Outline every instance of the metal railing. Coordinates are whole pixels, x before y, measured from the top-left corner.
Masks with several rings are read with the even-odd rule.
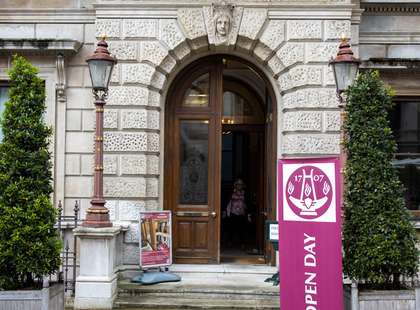
[[[64,209],[61,201],[58,202],[58,213],[56,226],[63,242],[63,249],[61,253],[61,264],[58,277],[63,280],[65,293],[69,292],[71,296],[75,296],[75,283],[77,272],[77,238],[73,235],[72,230],[78,226],[80,221],[79,216],[80,209],[78,200],[76,201],[73,210],[73,215],[64,215]],[[69,244],[69,240],[73,245],[72,250]]]

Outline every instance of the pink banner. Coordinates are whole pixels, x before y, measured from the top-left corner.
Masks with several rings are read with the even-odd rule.
[[[321,158],[319,159],[291,159],[279,160],[278,173],[279,239],[280,271],[280,301],[282,310],[343,310],[342,271],[340,202],[341,198],[340,187],[339,160],[335,158]]]

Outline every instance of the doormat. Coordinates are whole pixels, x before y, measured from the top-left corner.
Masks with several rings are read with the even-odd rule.
[[[162,283],[167,282],[177,282],[181,281],[181,277],[177,275],[171,273],[165,272],[146,272],[132,278],[131,282],[135,283],[139,283],[143,285],[150,285]]]

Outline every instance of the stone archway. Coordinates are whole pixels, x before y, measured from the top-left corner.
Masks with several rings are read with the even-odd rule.
[[[123,20],[119,23],[109,20],[97,20],[97,34],[105,33],[111,37],[117,36],[121,37],[121,30],[115,29],[123,27],[122,36],[126,39],[122,41],[111,41],[110,48],[119,60],[126,61],[138,60],[138,64],[122,64],[121,77],[114,76],[114,81],[118,80],[124,84],[139,83],[159,91],[165,88],[166,76],[171,74],[178,66],[194,55],[214,52],[235,53],[253,57],[262,67],[267,68],[273,78],[277,79],[281,71],[286,69],[291,63],[284,65],[276,53],[277,48],[285,42],[285,20],[268,20],[268,9],[246,9],[239,7],[232,9],[232,22],[225,41],[221,42],[217,38],[211,6],[202,8],[178,9],[177,19],[141,20]],[[132,40],[139,37],[154,39],[140,42],[140,52],[136,58],[135,44]]]
[[[163,105],[161,95],[168,86],[168,79],[182,66],[189,62],[189,58],[202,54],[217,52],[233,53],[246,58],[251,58],[269,73],[283,99],[282,104],[285,109],[306,108],[335,108],[336,103],[333,77],[327,65],[330,57],[336,53],[337,39],[340,35],[350,33],[350,20],[295,20],[270,18],[268,8],[259,8],[235,7],[232,12],[232,26],[226,42],[222,44],[218,43],[215,36],[211,5],[200,8],[182,8],[177,10],[177,18],[153,19],[125,19],[119,20],[97,19],[97,36],[104,33],[111,38],[111,50],[120,61],[112,81],[124,85],[141,85],[148,89],[137,92],[133,95],[127,95],[122,86],[110,92],[111,101],[114,97],[140,98],[151,106]],[[314,148],[314,153],[337,153],[336,137],[299,135],[295,137],[286,137],[280,153],[304,154]],[[326,115],[317,115],[313,113],[294,113],[290,110],[283,128],[286,132],[299,131],[322,131],[319,119],[324,118],[327,123],[327,130],[337,131],[339,117],[337,112]]]
[[[232,9],[231,29],[224,43],[217,41],[211,6],[171,9],[169,16],[163,14],[152,17],[140,6],[131,8],[139,17],[122,18],[114,14],[109,17],[104,13],[96,21],[96,36],[106,35],[110,43],[110,50],[119,60],[112,77],[105,117],[105,178],[104,188],[105,196],[115,201],[116,220],[132,222],[126,238],[127,253],[136,253],[138,234],[135,222],[137,209],[162,209],[162,173],[163,127],[162,117],[166,92],[173,77],[192,60],[208,54],[217,53],[233,54],[255,62],[271,80],[277,95],[277,108],[280,125],[277,134],[281,139],[278,144],[278,156],[297,156],[319,154],[337,154],[339,150],[339,113],[337,109],[333,77],[328,67],[328,59],[336,53],[337,41],[342,33],[350,35],[350,16],[341,15],[334,19],[334,15],[310,16],[296,20],[284,13],[278,15],[279,8],[239,6]],[[135,254],[123,254],[131,259],[137,258]]]

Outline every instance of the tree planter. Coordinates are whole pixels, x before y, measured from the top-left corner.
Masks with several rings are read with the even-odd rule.
[[[64,310],[64,285],[61,283],[56,283],[54,284],[43,288],[39,290],[28,290],[6,291],[0,291],[0,310]]]
[[[359,291],[356,284],[353,283],[351,293],[351,310],[415,310],[420,309],[420,287],[416,287],[415,289],[401,290],[373,290]]]
[[[62,246],[59,234],[54,227],[56,221],[57,211],[52,204],[51,197],[53,190],[52,168],[50,140],[52,129],[45,124],[45,88],[44,81],[37,76],[38,70],[20,56],[13,56],[13,67],[8,72],[10,80],[10,87],[8,93],[9,99],[5,104],[0,123],[4,135],[0,145],[0,273],[0,302],[0,309],[50,309],[50,300],[52,305],[56,303],[56,291],[62,291],[62,289],[49,288],[48,281],[44,281],[43,289],[39,290],[17,292],[5,291],[19,288],[31,288],[34,281],[56,273],[61,263],[60,253]]]

